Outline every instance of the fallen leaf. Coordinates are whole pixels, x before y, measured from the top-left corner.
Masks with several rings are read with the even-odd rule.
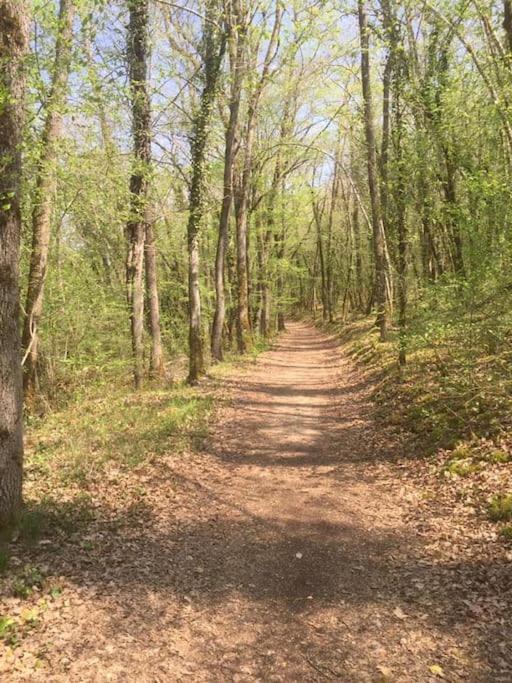
[[[388,667],[383,665],[379,665],[378,664],[377,669],[381,674],[384,680],[386,681],[390,681],[392,676],[392,670]]]
[[[441,666],[435,664],[430,666],[429,667],[429,671],[430,669],[431,673],[441,678],[444,678],[444,672]]]

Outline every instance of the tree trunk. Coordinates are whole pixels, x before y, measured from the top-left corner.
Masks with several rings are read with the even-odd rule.
[[[161,337],[160,314],[160,307],[158,287],[156,254],[154,230],[152,219],[146,222],[145,243],[145,264],[146,286],[146,294],[148,305],[148,315],[151,340],[150,367],[150,376],[155,379],[161,378],[164,372],[163,351]]]
[[[356,201],[354,204],[352,211],[352,226],[354,237],[355,261],[356,300],[357,302],[358,310],[363,310],[363,293],[364,289],[362,261],[362,250],[358,206]]]
[[[250,343],[249,339],[251,331],[249,312],[248,270],[247,266],[249,195],[250,178],[252,171],[252,151],[255,133],[255,121],[254,116],[250,115],[245,137],[245,150],[244,165],[239,190],[239,195],[236,204],[236,254],[237,276],[237,342],[238,352],[242,354],[246,352]]]
[[[225,139],[223,190],[223,197],[219,223],[218,240],[215,263],[215,283],[216,299],[211,341],[211,353],[214,360],[222,360],[223,355],[222,346],[222,336],[226,312],[225,291],[225,268],[229,231],[229,223],[233,194],[233,169],[235,158],[235,145],[239,114],[243,80],[243,64],[245,29],[240,23],[243,21],[238,3],[234,3],[234,15],[229,25],[231,46],[231,76],[232,80],[230,102],[230,114]]]
[[[74,13],[74,6],[72,0],[60,0],[59,20],[51,87],[47,107],[46,119],[41,142],[42,148],[37,178],[32,219],[32,242],[22,342],[25,354],[24,377],[25,392],[30,396],[37,384],[37,371],[39,339],[38,326],[42,311],[51,233],[51,221],[57,182],[55,168],[57,153],[57,143],[60,136],[61,124],[61,111],[65,102],[70,66],[72,42],[72,29]]]
[[[132,174],[130,180],[130,217],[127,226],[128,249],[126,270],[127,294],[130,313],[134,382],[136,390],[142,387],[144,372],[143,325],[144,309],[144,289],[143,285],[144,265],[144,245],[147,227],[148,194],[151,159],[150,106],[147,83],[148,73],[148,33],[149,11],[148,0],[129,0],[128,52],[134,155]]]
[[[20,197],[21,165],[21,150],[24,121],[25,73],[24,62],[28,46],[29,19],[27,2],[23,0],[0,0],[0,85],[4,101],[0,113],[0,309],[0,527],[8,524],[16,518],[20,511],[22,502],[23,441],[21,349],[19,330],[19,267],[21,224]]]
[[[334,309],[335,301],[333,295],[333,264],[332,243],[333,237],[334,219],[339,192],[339,177],[340,161],[342,142],[341,135],[339,135],[335,158],[332,182],[330,202],[328,218],[328,225],[326,263],[326,280],[328,311],[328,320],[332,323],[334,319]]]
[[[364,0],[358,0],[358,13],[360,34],[361,56],[361,75],[364,104],[364,116],[367,152],[368,179],[371,204],[374,256],[375,262],[375,298],[377,303],[378,313],[377,319],[380,331],[380,341],[385,341],[387,337],[388,319],[387,303],[386,260],[385,235],[382,219],[378,184],[376,143],[370,75],[369,42],[367,17]]]
[[[260,254],[260,273],[261,293],[260,310],[259,329],[260,335],[264,338],[268,337],[271,331],[270,323],[271,317],[271,304],[272,300],[270,288],[270,266],[269,262],[272,246],[277,240],[275,233],[275,197],[276,199],[275,185],[273,185],[269,195],[266,218],[266,230],[261,229],[259,236],[260,240],[259,256]]]
[[[283,265],[285,254],[286,230],[286,222],[284,208],[285,184],[285,177],[286,173],[283,169],[283,162],[281,148],[279,146],[277,154],[273,185],[273,198],[274,204],[280,192],[281,209],[280,228],[275,236],[275,244],[278,263],[277,288],[277,332],[285,331],[284,288]],[[287,137],[291,134],[296,116],[297,106],[297,90],[284,101],[283,114],[280,131],[280,145],[285,142]]]
[[[190,210],[187,229],[189,260],[189,365],[188,383],[196,383],[204,371],[204,361],[201,319],[200,278],[200,260],[199,239],[204,210],[204,178],[205,156],[211,117],[220,70],[225,50],[226,42],[225,32],[218,36],[214,21],[218,9],[216,0],[208,0],[206,10],[206,19],[204,23],[204,83],[198,110],[194,119],[191,141],[192,173],[189,202]]]
[[[446,205],[446,224],[447,232],[452,242],[453,250],[453,262],[454,270],[458,275],[465,276],[462,239],[458,218],[458,208],[456,182],[456,168],[450,152],[446,146],[442,144],[442,151],[446,167],[446,177],[443,183]]]
[[[380,163],[380,187],[382,222],[387,235],[389,228],[388,211],[388,197],[389,193],[388,182],[389,149],[390,135],[390,96],[392,69],[393,69],[392,56],[388,54],[385,64],[383,75],[382,119],[382,133]],[[386,12],[384,12],[384,27],[387,27]]]
[[[276,242],[276,254],[279,265],[280,263],[277,281],[277,332],[283,332],[286,330],[284,301],[285,293],[285,284],[283,272],[283,267],[285,255],[286,227],[285,215],[283,210],[284,184],[284,177],[281,180],[281,213],[280,228]]]
[[[399,334],[399,365],[406,365],[407,340],[406,336],[407,314],[407,233],[406,210],[406,181],[404,151],[405,142],[404,137],[403,89],[406,76],[406,66],[404,62],[404,51],[398,21],[396,17],[396,7],[391,0],[382,0],[386,19],[387,35],[390,47],[390,59],[392,66],[392,83],[393,103],[392,107],[393,121],[393,137],[394,165],[396,169],[396,176],[393,189],[398,238],[398,312]]]
[[[280,265],[277,280],[277,332],[284,332],[286,329],[284,303],[285,288],[284,286],[283,265],[285,254],[286,226],[284,211],[281,210],[280,228],[276,242],[276,256]],[[284,191],[284,178],[281,178],[280,188],[281,194],[281,202],[283,201]],[[281,205],[281,209],[285,208]]]
[[[324,323],[328,318],[328,301],[326,275],[326,271],[324,250],[322,228],[323,208],[321,210],[314,196],[313,186],[311,187],[313,212],[317,235],[317,247],[319,258],[321,282],[322,317]]]
[[[512,0],[504,0],[504,15],[503,26],[505,30],[507,45],[507,50],[509,54],[509,58],[512,58]]]
[[[239,354],[246,352],[250,342],[251,329],[249,307],[248,236],[249,212],[249,198],[251,187],[251,178],[253,170],[253,153],[256,131],[257,118],[261,96],[268,81],[270,67],[278,48],[283,9],[281,2],[276,2],[275,7],[273,28],[265,52],[261,73],[249,98],[247,118],[244,134],[244,140],[245,144],[243,166],[239,185],[237,189],[236,214],[237,263],[237,342]],[[252,71],[257,74],[258,49],[252,55]]]

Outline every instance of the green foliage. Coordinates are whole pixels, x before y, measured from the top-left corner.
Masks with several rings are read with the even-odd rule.
[[[479,471],[481,468],[481,464],[473,462],[471,459],[457,459],[449,462],[446,466],[446,471],[457,476],[464,477]]]
[[[512,492],[507,494],[498,494],[493,497],[489,505],[488,512],[490,520],[497,522],[500,521],[508,521],[512,520]]]
[[[0,640],[4,642],[7,645],[14,645],[16,642],[16,622],[14,618],[7,616],[0,616]]]
[[[494,450],[486,456],[489,462],[497,464],[503,464],[508,463],[512,460],[510,454],[502,450]]]
[[[89,387],[72,402],[42,420],[35,421],[28,434],[27,466],[29,471],[45,477],[57,477],[62,481],[82,486],[99,477],[108,463],[113,462],[122,467],[133,467],[159,454],[183,447],[204,431],[207,418],[212,406],[211,399],[203,395],[196,389],[179,385],[169,390],[151,389],[132,394],[124,384],[106,386],[101,383]]]
[[[9,565],[10,558],[10,554],[8,550],[0,545],[0,575],[4,573],[7,569]]]
[[[500,529],[500,535],[504,540],[508,541],[512,541],[512,525],[508,525],[503,527]]]
[[[29,565],[25,567],[24,572],[13,581],[13,592],[15,596],[21,599],[27,599],[36,590],[40,590],[43,586],[43,575],[38,567]]]

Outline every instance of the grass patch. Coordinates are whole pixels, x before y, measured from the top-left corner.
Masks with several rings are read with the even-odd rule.
[[[58,530],[67,535],[74,533],[94,519],[94,510],[91,498],[87,492],[78,492],[68,500],[64,501],[45,496],[36,502],[29,502],[20,519],[18,530],[20,540],[28,545],[35,544],[50,531]]]
[[[502,464],[509,463],[511,459],[510,454],[505,451],[501,450],[493,450],[488,454],[486,459],[490,462],[494,464]]]
[[[16,636],[16,623],[15,619],[9,616],[0,616],[0,640],[6,645],[10,646],[14,645],[17,639]]]
[[[15,596],[21,599],[26,599],[31,596],[35,589],[40,590],[43,585],[43,575],[37,566],[26,566],[22,575],[18,576],[14,581],[13,586],[13,592]]]
[[[512,492],[507,494],[499,494],[493,497],[489,505],[488,512],[490,520],[497,522],[500,521],[512,521]]]
[[[473,462],[474,461],[470,459],[454,459],[456,460],[449,461],[445,468],[445,471],[457,476],[461,477],[465,477],[476,472],[480,471],[482,468],[482,464]]]
[[[508,541],[512,541],[512,525],[505,525],[500,531],[500,535],[504,540]]]
[[[99,476],[108,462],[114,462],[121,467],[131,468],[155,456],[171,450],[180,450],[197,438],[204,436],[212,403],[209,397],[201,394],[197,389],[179,385],[169,390],[151,389],[136,393],[127,393],[125,386],[102,387],[100,393],[89,392],[88,396],[66,406],[63,410],[47,415],[44,420],[34,422],[27,430],[27,471],[29,479],[41,481],[45,478],[59,477],[61,483],[83,487],[91,480]],[[36,537],[38,520],[29,516],[25,521],[27,535]]]
[[[425,455],[433,453],[440,449],[455,449],[460,442],[482,437],[495,439],[511,430],[512,400],[512,369],[510,347],[505,341],[495,355],[490,355],[484,343],[479,346],[473,333],[474,342],[468,346],[469,324],[464,318],[456,324],[430,328],[425,321],[412,321],[408,339],[407,365],[401,368],[398,364],[398,339],[396,330],[391,330],[388,342],[380,343],[374,318],[362,317],[346,323],[338,321],[326,328],[339,336],[354,361],[364,366],[375,386],[374,399],[378,415],[384,422],[401,427],[416,435]],[[505,463],[510,461],[509,454],[496,448],[485,457],[489,463]],[[461,460],[471,456],[462,452],[452,457]],[[464,466],[454,465],[454,470],[464,470]]]

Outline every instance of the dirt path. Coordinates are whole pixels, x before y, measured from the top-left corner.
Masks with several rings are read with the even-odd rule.
[[[228,682],[379,681],[508,681],[512,680],[502,623],[488,625],[485,611],[475,612],[471,585],[480,597],[487,595],[480,569],[445,560],[431,538],[420,535],[408,521],[415,494],[401,484],[397,464],[390,460],[390,446],[372,421],[365,384],[339,352],[336,342],[303,323],[292,323],[277,345],[240,377],[223,380],[220,392],[231,396],[202,452],[181,458],[172,455],[138,474],[137,486],[145,488],[130,511],[103,511],[88,529],[89,546],[71,554],[64,548],[54,548],[48,555],[49,570],[62,578],[64,589],[56,607],[49,610],[24,664],[18,661],[19,679],[50,681],[224,681]],[[489,598],[496,599],[496,587],[490,587]],[[41,670],[29,667],[35,657]]]

